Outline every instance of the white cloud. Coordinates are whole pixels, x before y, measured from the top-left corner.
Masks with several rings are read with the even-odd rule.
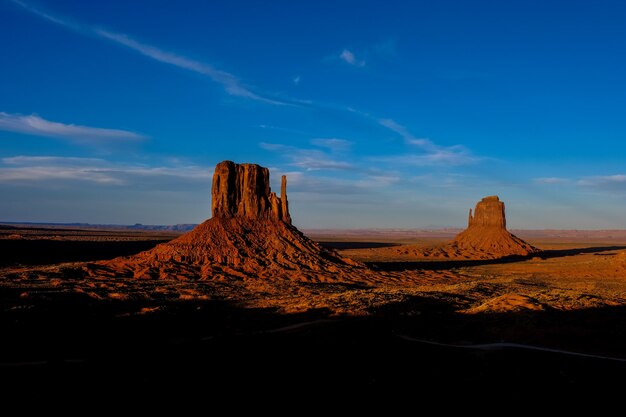
[[[319,147],[326,148],[335,153],[344,152],[349,150],[353,144],[353,142],[347,140],[335,138],[316,138],[311,140],[311,144]]]
[[[438,166],[442,165],[447,166],[456,166],[465,165],[476,162],[477,158],[462,152],[443,150],[437,152],[418,155],[413,154],[397,155],[386,157],[375,158],[374,160],[394,164],[398,164],[418,166]]]
[[[24,183],[59,182],[59,180],[94,183],[108,185],[124,185],[147,180],[153,180],[157,183],[169,178],[178,181],[210,181],[210,173],[208,168],[182,164],[175,166],[153,166],[113,163],[104,159],[92,158],[45,156],[15,156],[0,159],[0,183]]]
[[[145,139],[145,136],[139,134],[134,132],[125,130],[91,127],[50,121],[42,118],[36,115],[23,116],[23,115],[0,112],[0,130],[43,136],[56,137],[71,140],[75,142],[84,143],[119,142],[126,141],[135,141]]]
[[[301,80],[301,76],[297,75],[299,76],[295,76],[292,80],[293,84],[298,85],[299,85]]]
[[[94,29],[95,33],[104,38],[125,46],[157,61],[175,66],[207,76],[217,83],[221,84],[228,94],[277,105],[286,105],[288,103],[268,98],[253,92],[242,84],[240,80],[232,74],[215,68],[211,65],[194,60],[171,52],[165,51],[153,46],[143,43],[131,38],[125,34],[117,33],[101,29]]]
[[[289,165],[301,168],[308,171],[323,170],[349,170],[354,168],[350,163],[333,159],[328,156],[325,152],[313,149],[304,149],[280,144],[266,143],[263,142],[258,145],[263,149],[281,154],[282,156],[290,161]]]
[[[347,49],[345,49],[340,53],[339,58],[341,59],[345,62],[349,64],[354,66],[361,67],[365,66],[365,61],[363,60],[357,60],[354,54],[354,53]]]
[[[428,139],[424,138],[418,138],[412,135],[405,126],[403,126],[391,119],[379,119],[378,122],[381,125],[399,134],[405,141],[408,144],[414,145],[426,148],[436,149],[438,147],[433,142]]]
[[[16,4],[28,11],[40,17],[62,26],[64,26],[74,30],[81,30],[80,26],[68,21],[69,20],[62,19],[47,13],[35,7],[20,0],[9,0]]]
[[[626,175],[622,174],[617,174],[615,175],[586,177],[581,179],[576,182],[577,185],[587,187],[593,187],[606,189],[613,190],[619,190],[626,189]]]
[[[568,183],[571,181],[570,180],[566,178],[556,177],[543,177],[541,178],[536,178],[535,177],[534,182],[542,184],[563,184]]]
[[[67,180],[113,185],[120,185],[124,183],[121,179],[115,177],[107,167],[104,159],[88,158],[45,156],[15,156],[1,159],[2,163],[9,166],[0,166],[0,183],[18,183],[31,182],[38,183],[44,181],[48,182],[52,181]]]
[[[45,156],[16,156],[12,157],[7,157],[0,159],[1,164],[25,166],[32,165],[57,165],[70,163],[74,165],[89,165],[87,166],[100,165],[106,163],[105,159],[95,158],[69,157]]]
[[[288,186],[288,193],[297,193],[309,196],[315,198],[320,195],[351,196],[356,195],[371,196],[375,188],[383,188],[400,181],[399,177],[388,175],[374,175],[359,179],[332,178],[321,176],[314,176],[309,172],[291,171],[279,172],[279,175],[286,175]]]
[[[81,33],[94,34],[99,37],[129,48],[143,55],[155,60],[207,76],[215,82],[221,84],[228,94],[275,105],[295,105],[288,102],[266,97],[256,93],[245,87],[237,77],[230,73],[215,68],[211,65],[182,56],[136,40],[125,34],[71,22],[67,19],[54,16],[28,4],[20,0],[11,0],[27,11],[54,23]]]
[[[379,160],[419,166],[426,165],[463,165],[477,162],[479,158],[473,156],[471,152],[462,145],[446,146],[439,145],[426,138],[418,138],[411,134],[406,127],[399,124],[391,119],[378,119],[378,123],[382,126],[400,135],[406,144],[420,148],[425,153],[417,155],[412,153],[384,158],[380,158]]]

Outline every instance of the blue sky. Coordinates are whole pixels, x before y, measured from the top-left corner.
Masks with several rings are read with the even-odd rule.
[[[107,2],[0,0],[0,195],[0,221],[174,224],[200,222],[210,216],[210,185],[213,166],[224,159],[270,166],[275,190],[282,173],[288,176],[288,193],[295,225],[307,228],[401,228],[463,226],[469,209],[483,196],[497,194],[506,202],[509,226],[516,228],[626,228],[626,4],[621,1],[347,1],[343,2],[243,1],[111,1]]]

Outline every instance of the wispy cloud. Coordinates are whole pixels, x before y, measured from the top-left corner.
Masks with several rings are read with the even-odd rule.
[[[74,166],[102,166],[107,162],[103,159],[99,158],[69,157],[47,156],[15,156],[11,157],[0,158],[0,162],[5,165],[22,166],[57,166],[67,164]]]
[[[397,155],[386,157],[374,158],[378,161],[382,161],[393,164],[398,164],[418,166],[456,166],[465,165],[476,162],[478,159],[470,155],[452,150],[443,150],[441,151],[419,155],[409,154]]]
[[[333,159],[326,153],[322,151],[314,149],[304,149],[286,145],[262,142],[258,145],[263,149],[278,153],[289,161],[289,165],[309,171],[326,170],[348,170],[353,169],[353,165],[347,162]]]
[[[23,115],[0,112],[0,130],[41,136],[54,137],[71,140],[71,141],[84,144],[90,144],[108,142],[117,142],[138,141],[146,138],[145,136],[134,132],[125,130],[93,127],[49,121],[37,115]]]
[[[293,135],[306,136],[314,136],[315,134],[310,132],[297,129],[295,129],[279,126],[269,125],[265,124],[261,124],[256,126],[254,127],[256,127],[267,130],[272,130],[280,132],[285,132]]]
[[[354,181],[342,179],[319,176],[312,176],[309,172],[295,171],[285,171],[279,173],[287,176],[289,191],[292,195],[296,193],[303,195],[308,195],[315,199],[320,195],[327,195],[344,196],[364,193],[364,189],[355,185]]]
[[[32,5],[20,0],[9,0],[19,6],[23,8],[29,12],[34,14],[53,23],[75,30],[81,30],[81,26],[67,19],[63,19],[48,13]]]
[[[586,177],[581,179],[576,182],[577,185],[585,187],[592,187],[611,190],[626,190],[626,174],[616,174],[614,175],[600,176],[596,176]]]
[[[117,33],[101,29],[93,29],[95,33],[101,37],[127,47],[143,55],[160,62],[168,64],[204,75],[209,77],[213,81],[222,85],[228,94],[277,105],[287,105],[288,103],[259,95],[243,85],[237,77],[230,73],[217,69],[210,65],[170,52],[161,49],[151,45],[140,42],[132,38],[125,34]]]
[[[424,153],[416,155],[412,153],[385,158],[387,161],[413,165],[463,165],[477,162],[479,159],[462,145],[446,146],[439,145],[427,138],[419,138],[415,136],[404,126],[399,124],[392,119],[379,119],[378,123],[382,126],[400,135],[406,144],[420,148]]]
[[[311,140],[311,144],[319,147],[328,149],[334,153],[339,153],[348,151],[352,146],[354,142],[343,139],[333,138],[316,138]]]
[[[309,172],[295,171],[286,171],[279,174],[287,176],[290,193],[308,194],[310,197],[315,198],[320,195],[326,195],[345,196],[354,195],[371,196],[374,189],[386,187],[399,181],[399,177],[391,175],[373,175],[363,178],[353,179],[319,176],[313,175]]]
[[[428,150],[435,150],[439,147],[428,139],[424,138],[418,138],[411,134],[405,126],[399,124],[392,119],[379,119],[378,122],[379,124],[400,135],[405,141],[408,144],[419,146],[424,148]]]
[[[558,177],[542,177],[540,178],[535,178],[533,181],[540,184],[565,184],[570,182],[570,180],[566,178]]]
[[[70,182],[83,182],[118,186],[153,180],[155,184],[163,184],[163,181],[169,178],[178,181],[210,181],[210,172],[207,168],[190,165],[170,166],[154,166],[113,163],[104,159],[96,158],[64,157],[52,156],[15,156],[0,159],[0,182],[19,184],[29,183]]]
[[[412,183],[418,184],[422,187],[445,189],[461,189],[466,190],[470,188],[474,188],[483,189],[486,185],[484,178],[477,176],[464,174],[450,173],[439,173],[435,174],[429,173],[424,175],[414,176],[408,180]]]
[[[344,50],[340,53],[339,58],[345,62],[351,65],[359,67],[363,67],[366,64],[364,60],[357,60],[354,53],[351,51],[347,49],[342,49]]]
[[[293,84],[298,85],[299,85],[301,80],[301,76],[295,76],[292,80]]]
[[[48,156],[16,156],[0,160],[5,166],[0,166],[0,183],[27,183],[54,182],[67,180],[110,185],[123,185],[123,181],[111,174],[111,170],[106,168],[106,160],[91,158],[68,158]]]
[[[125,34],[73,22],[68,19],[53,15],[20,0],[11,0],[29,12],[54,23],[81,33],[91,34],[126,47],[159,62],[171,65],[207,76],[216,83],[221,84],[226,92],[231,95],[276,105],[295,105],[293,103],[273,98],[254,92],[248,87],[244,86],[240,80],[234,75],[205,63],[141,42]]]

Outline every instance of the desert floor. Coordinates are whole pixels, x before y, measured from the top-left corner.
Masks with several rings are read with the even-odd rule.
[[[85,262],[140,252],[178,234],[119,230],[7,228],[0,230],[0,324],[3,336],[0,348],[0,371],[11,386],[43,391],[59,384],[81,392],[93,388],[122,390],[143,389],[158,390],[169,384],[183,390],[210,390],[215,396],[233,386],[248,391],[296,392],[304,396],[314,388],[337,394],[348,389],[367,395],[392,393],[402,398],[420,393],[460,390],[467,392],[497,391],[508,398],[522,398],[532,391],[536,394],[615,387],[626,373],[626,232],[513,231],[545,252],[528,259],[480,260],[427,260],[385,256],[395,244],[432,246],[450,239],[455,232],[373,231],[347,232],[309,231],[307,235],[346,256],[369,265],[363,281],[318,282],[303,280],[264,282],[258,280],[202,281],[115,279],[85,279],[75,271]]]

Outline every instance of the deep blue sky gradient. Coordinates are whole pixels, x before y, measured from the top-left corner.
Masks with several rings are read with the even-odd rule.
[[[0,0],[0,195],[0,221],[76,221],[98,223],[197,223],[209,217],[211,168],[222,159],[258,163],[271,168],[273,185],[286,172],[294,221],[300,227],[428,227],[463,226],[468,208],[485,195],[498,194],[506,203],[510,226],[525,228],[626,228],[626,3],[619,1],[348,1],[344,2],[242,1],[24,1]],[[35,120],[45,124],[35,129],[25,126]],[[100,136],[90,129],[107,129]]]

